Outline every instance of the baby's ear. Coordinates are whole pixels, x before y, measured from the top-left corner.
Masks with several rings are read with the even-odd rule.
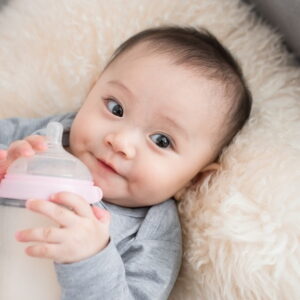
[[[199,184],[201,185],[205,179],[210,179],[207,177],[210,177],[218,171],[221,167],[219,163],[210,163],[210,164],[203,168],[191,181],[192,185]]]
[[[203,169],[202,168],[201,173],[210,172],[215,172],[219,170],[220,168],[220,164],[215,162],[216,163],[211,163]]]
[[[184,187],[175,194],[175,199],[179,201],[180,200],[183,198],[187,190],[189,190],[191,188],[197,188],[201,186],[205,179],[209,184],[211,176],[214,174],[219,170],[220,170],[221,167],[219,163],[211,163],[204,168]]]

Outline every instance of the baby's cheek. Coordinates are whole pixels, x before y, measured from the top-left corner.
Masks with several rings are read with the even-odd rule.
[[[85,149],[87,144],[88,144],[88,137],[82,129],[78,129],[80,130],[75,130],[70,137],[70,147],[72,151],[76,156],[77,153],[77,155]]]

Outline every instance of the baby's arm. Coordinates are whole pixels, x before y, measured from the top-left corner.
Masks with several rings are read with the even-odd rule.
[[[38,118],[16,118],[0,119],[0,149],[7,149],[9,145],[13,142],[17,140],[21,140],[28,136],[36,134],[41,135],[45,134],[45,129],[47,125],[50,121],[56,121],[62,123],[65,129],[71,128],[71,124],[76,113],[69,113],[67,114],[57,115],[53,116]]]
[[[116,245],[113,237],[107,247],[91,258],[72,264],[56,264],[57,275],[62,288],[62,300],[79,300],[83,299],[87,300],[106,299],[131,300],[163,300],[167,299],[170,292],[175,281],[180,267],[181,259],[181,235],[178,217],[174,212],[174,207],[170,206],[171,201],[164,206],[154,209],[141,226],[137,236],[132,238],[127,245]]]
[[[29,118],[28,119],[22,118],[10,118],[8,119],[0,119],[0,149],[7,149],[10,144],[17,140],[21,140],[28,136],[32,135],[36,131],[41,128],[45,127],[47,123],[49,118],[43,118],[39,119]]]

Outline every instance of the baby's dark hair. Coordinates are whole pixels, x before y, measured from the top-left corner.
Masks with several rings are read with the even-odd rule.
[[[224,125],[217,144],[217,150],[212,161],[217,160],[223,148],[227,146],[244,125],[248,119],[250,114],[252,103],[252,97],[247,85],[240,67],[238,63],[232,55],[217,39],[212,33],[205,29],[197,29],[193,27],[166,26],[147,29],[138,33],[127,40],[117,48],[107,66],[111,64],[116,58],[136,45],[146,41],[154,51],[160,53],[168,54],[175,59],[174,64],[185,65],[209,79],[215,80],[223,86],[225,93],[224,101],[231,100],[227,114],[224,119]]]

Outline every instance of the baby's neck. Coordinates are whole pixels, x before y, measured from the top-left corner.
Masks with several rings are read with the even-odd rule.
[[[71,154],[72,154],[69,146],[63,148],[65,149],[65,150]]]

